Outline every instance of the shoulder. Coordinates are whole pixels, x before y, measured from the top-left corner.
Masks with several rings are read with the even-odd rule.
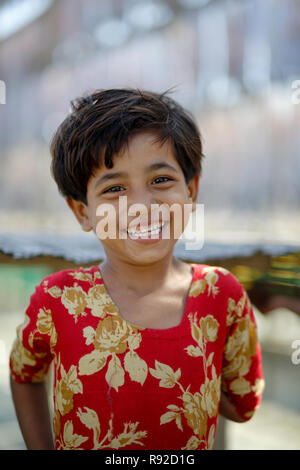
[[[55,288],[59,289],[63,289],[65,287],[72,287],[73,285],[88,281],[92,283],[95,278],[100,277],[100,273],[97,266],[93,266],[86,268],[81,267],[70,269],[66,269],[55,272],[49,275],[42,279],[41,283],[35,289],[46,292],[50,289],[54,290]]]
[[[194,282],[201,280],[206,285],[210,286],[216,293],[222,291],[222,293],[233,297],[243,295],[244,288],[237,278],[227,269],[221,266],[216,266],[204,264],[192,263],[192,265],[194,268]]]

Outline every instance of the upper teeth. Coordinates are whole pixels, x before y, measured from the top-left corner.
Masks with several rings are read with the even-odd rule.
[[[157,225],[152,225],[149,227],[144,229],[138,230],[128,229],[128,233],[131,234],[138,234],[142,233],[153,232],[153,231],[161,229],[164,224],[155,224]]]

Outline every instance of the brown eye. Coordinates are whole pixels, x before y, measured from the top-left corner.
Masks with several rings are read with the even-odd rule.
[[[104,191],[104,193],[113,192],[119,192],[119,190],[118,189],[116,190],[115,188],[121,188],[121,190],[125,189],[120,186],[118,185],[115,186],[114,186]]]
[[[160,180],[165,180],[163,181],[159,181],[159,183],[162,182],[168,181],[172,181],[172,179],[168,177],[162,176],[155,178],[154,182],[155,181]]]

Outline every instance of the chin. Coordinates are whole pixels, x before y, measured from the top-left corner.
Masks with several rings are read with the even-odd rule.
[[[134,263],[138,265],[147,263],[151,264],[159,261],[169,255],[173,253],[175,243],[170,244],[170,240],[168,240],[168,243],[163,246],[160,241],[159,244],[147,245],[141,245],[137,247],[128,247],[128,245],[124,251],[123,249],[123,257],[125,256],[129,260],[134,261]]]

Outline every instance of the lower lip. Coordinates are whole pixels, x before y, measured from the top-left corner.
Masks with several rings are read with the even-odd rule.
[[[157,243],[158,241],[162,239],[163,230],[164,230],[167,224],[165,223],[158,234],[153,234],[149,233],[146,235],[150,238],[142,238],[138,236],[134,235],[131,235],[127,232],[129,238],[134,241],[140,244],[144,244],[145,245]]]

